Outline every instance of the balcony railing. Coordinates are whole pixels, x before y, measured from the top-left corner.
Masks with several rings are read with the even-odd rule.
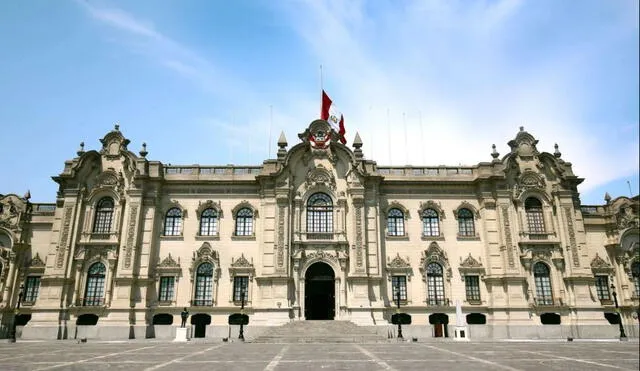
[[[105,303],[104,297],[85,297],[83,301],[83,306],[103,306]]]
[[[430,298],[428,299],[427,300],[427,305],[430,306],[450,306],[450,300],[447,298]]]
[[[192,306],[204,307],[209,306],[213,306],[213,300],[211,299],[193,299],[191,303]]]
[[[81,235],[81,239],[80,243],[85,244],[110,244],[108,245],[118,244],[119,237],[118,232],[112,232],[101,233],[93,232],[83,232]]]
[[[346,237],[344,232],[307,232],[303,231],[301,232],[295,232],[294,237],[296,242],[317,241],[346,242]]]
[[[564,304],[562,298],[553,298],[548,296],[545,296],[541,297],[535,297],[534,300],[534,305],[537,306],[542,306],[557,307],[564,306]]]

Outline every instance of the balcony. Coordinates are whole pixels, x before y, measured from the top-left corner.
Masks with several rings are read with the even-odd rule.
[[[96,307],[103,306],[105,305],[105,301],[104,297],[87,297],[82,300],[82,306],[89,307]]]
[[[519,244],[535,245],[535,244],[546,245],[555,244],[559,245],[560,242],[555,232],[550,232],[528,231],[524,231],[520,233],[519,240]]]
[[[450,299],[446,298],[430,298],[426,300],[427,306],[434,307],[449,307],[451,304]]]
[[[195,299],[191,301],[191,306],[196,307],[209,307],[213,306],[213,300],[211,299]]]
[[[294,243],[312,243],[316,244],[321,243],[347,243],[346,236],[345,232],[294,232]]]
[[[89,245],[118,245],[119,241],[119,236],[117,232],[100,233],[88,232],[82,232],[80,240],[80,244]]]

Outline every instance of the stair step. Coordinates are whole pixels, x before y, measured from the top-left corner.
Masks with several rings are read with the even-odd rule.
[[[386,336],[379,335],[372,329],[360,327],[349,321],[294,321],[272,329],[252,341],[258,343],[364,343],[387,342]]]

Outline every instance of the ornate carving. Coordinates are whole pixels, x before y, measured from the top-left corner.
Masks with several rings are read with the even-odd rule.
[[[567,206],[564,207],[564,212],[567,223],[567,225],[569,236],[569,244],[571,251],[572,259],[574,267],[579,267],[579,258],[577,248],[576,238],[575,233],[573,219],[571,213],[571,208]]]
[[[515,258],[514,258],[512,238],[509,217],[509,211],[507,206],[502,206],[502,213],[504,224],[506,251],[507,255],[508,263],[510,267],[514,267],[515,263]]]
[[[479,261],[472,257],[471,253],[469,253],[469,254],[465,259],[465,260],[460,263],[460,267],[465,268],[477,268],[482,267],[482,265]]]
[[[128,228],[124,263],[124,268],[130,268],[132,261],[132,253],[134,245],[136,220],[138,205],[132,205],[130,208],[129,224]]]
[[[39,253],[36,253],[36,256],[32,258],[30,262],[29,263],[29,267],[39,268],[41,267],[45,267],[45,262],[40,258]]]
[[[219,276],[220,270],[219,255],[217,251],[213,250],[211,246],[208,242],[204,242],[198,250],[193,253],[192,262],[190,269],[191,273],[191,277],[193,280],[193,274],[198,266],[202,263],[207,262],[213,264],[215,272],[214,273],[214,279],[217,280]]]
[[[363,253],[362,222],[362,204],[356,202],[355,206],[356,230],[356,264],[360,271],[362,270],[363,264]]]
[[[420,202],[420,205],[418,210],[418,214],[421,215],[424,210],[429,209],[433,209],[437,212],[440,219],[440,220],[444,220],[445,218],[445,214],[443,209],[442,208],[440,203],[437,203],[431,200],[424,202]]]
[[[305,254],[307,262],[313,260],[326,260],[331,261],[337,264],[339,262],[338,261],[337,257],[330,253],[323,250],[317,250],[317,251],[309,253],[310,254]]]
[[[170,252],[167,257],[161,261],[158,265],[158,267],[165,268],[180,268],[179,257],[177,262],[172,256]]]
[[[276,256],[277,270],[283,272],[284,270],[284,261],[285,227],[285,220],[286,206],[282,205],[278,207],[278,222],[277,229],[278,227],[277,238],[277,247]]]
[[[241,254],[241,257],[237,259],[233,260],[233,257],[232,260],[231,267],[236,268],[253,268],[253,264],[247,260],[244,256],[244,254]]]
[[[111,159],[119,157],[123,152],[127,151],[127,145],[131,142],[123,136],[119,130],[119,125],[115,123],[114,130],[106,134],[104,138],[100,140],[103,145],[103,147],[100,152],[103,155]]]
[[[207,200],[204,202],[199,202],[198,208],[196,210],[196,216],[199,220],[200,219],[201,213],[205,210],[209,209],[213,209],[217,211],[218,218],[221,218],[223,212],[219,202],[215,202],[211,200]]]
[[[7,195],[7,196],[0,198],[0,225],[7,228],[11,230],[17,230],[19,227],[19,223],[21,214],[27,211],[27,204],[25,201],[14,195]]]
[[[244,208],[247,208],[251,210],[253,214],[253,218],[257,218],[258,216],[258,210],[249,202],[245,200],[243,200],[232,209],[232,214],[234,219],[235,219],[237,212]]]
[[[429,263],[437,263],[441,264],[446,272],[446,277],[449,281],[452,275],[452,271],[446,254],[442,248],[434,241],[429,246],[427,250],[423,251],[422,256],[420,263],[420,269],[423,275],[423,279],[426,280],[426,269]]]
[[[616,216],[617,226],[619,231],[622,231],[628,228],[638,227],[638,216],[634,212],[631,206],[624,206],[620,208],[619,212]]]
[[[611,274],[615,271],[614,270],[611,264],[610,264],[602,258],[596,253],[595,257],[593,259],[590,264],[590,266],[594,274],[599,273]]]
[[[61,269],[64,263],[64,258],[67,248],[69,237],[71,225],[71,218],[73,210],[74,205],[68,205],[64,207],[64,211],[62,221],[62,231],[59,245],[58,246],[56,260],[56,268]]]
[[[322,165],[318,165],[318,167],[314,169],[309,170],[306,176],[306,183],[307,189],[311,189],[320,186],[324,186],[330,189],[335,191],[336,187],[336,182],[333,174],[326,169]]]
[[[406,260],[400,257],[399,252],[396,257],[392,260],[391,260],[387,263],[387,267],[390,269],[399,268],[410,268],[410,264],[408,263],[409,259],[408,256]]]
[[[470,203],[466,201],[462,201],[458,207],[457,208],[453,210],[454,217],[457,221],[458,217],[458,212],[462,209],[467,209],[472,212],[473,215],[475,219],[480,219],[480,214],[476,207],[474,206]]]
[[[384,209],[384,214],[387,215],[390,210],[396,208],[394,209],[398,209],[402,212],[405,219],[409,219],[410,215],[409,210],[402,205],[402,204],[395,200],[390,202],[388,206]]]

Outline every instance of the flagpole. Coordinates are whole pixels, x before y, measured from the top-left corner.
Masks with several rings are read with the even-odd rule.
[[[387,134],[388,140],[388,150],[389,162],[389,166],[393,165],[392,164],[391,155],[391,145],[390,122],[390,112],[388,107],[387,110],[387,118],[388,136]],[[405,150],[407,150],[406,147]]]
[[[324,93],[323,86],[323,71],[322,64],[320,64],[320,81],[321,93],[320,106],[321,104],[320,117],[322,114],[323,94]]]
[[[268,147],[268,154],[267,159],[269,159],[271,154],[271,149],[272,135],[273,115],[272,105],[270,105],[270,123],[269,128]]]
[[[423,127],[421,111],[419,111],[419,121],[421,138],[420,141],[421,142],[420,144],[422,151],[422,165],[426,165],[425,158],[425,153],[424,149],[425,145],[424,144]]]
[[[409,165],[408,154],[409,153],[408,148],[409,148],[407,144],[407,129],[405,112],[404,111],[402,115],[403,119],[404,132],[405,146],[405,165]]]

